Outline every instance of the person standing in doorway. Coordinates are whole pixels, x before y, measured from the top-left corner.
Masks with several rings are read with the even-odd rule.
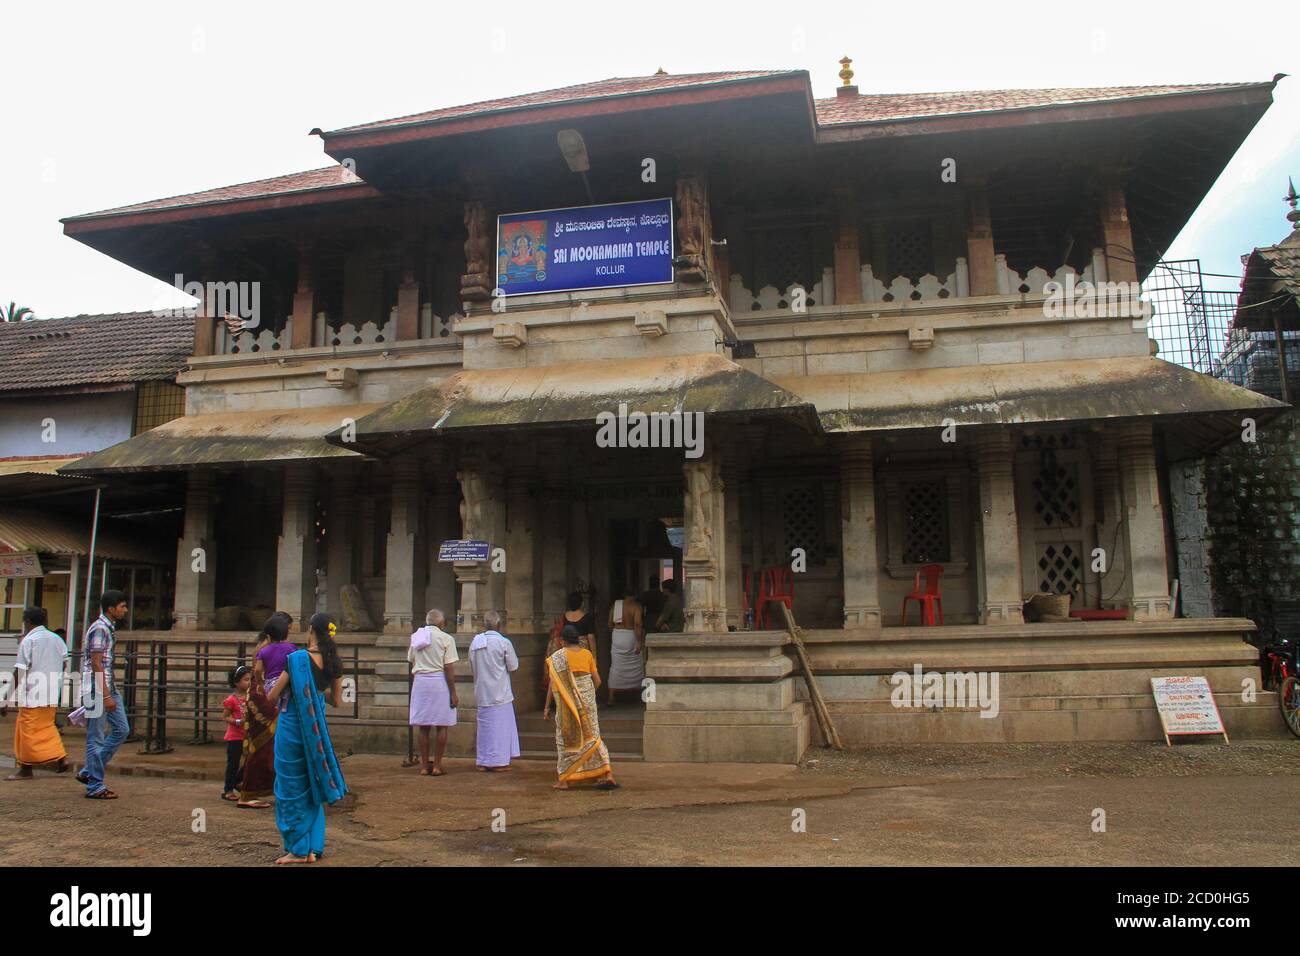
[[[46,628],[47,612],[43,607],[29,606],[23,612],[23,636],[19,645],[15,665],[18,714],[14,730],[15,773],[5,778],[10,781],[32,780],[34,766],[57,762],[56,772],[63,773],[69,769],[64,746],[55,721],[63,679],[63,670],[68,654],[65,642]],[[0,702],[0,714],[4,713],[4,705]]]
[[[125,593],[109,589],[101,595],[101,615],[90,626],[85,635],[81,673],[82,685],[82,702],[86,712],[86,750],[85,765],[78,778],[85,786],[87,799],[116,799],[118,795],[106,786],[105,779],[107,765],[129,734],[129,725],[123,702],[114,682],[113,667],[116,626],[129,614]]]
[[[409,724],[418,727],[422,762],[420,774],[426,776],[444,776],[442,761],[450,728],[457,723],[456,709],[459,704],[455,683],[454,663],[458,661],[454,638],[442,629],[446,617],[440,609],[431,609],[426,616],[426,626],[418,629],[411,637],[408,659],[412,672],[409,712]],[[430,728],[436,728],[434,759],[430,762]]]
[[[663,588],[665,592],[664,603],[656,621],[656,631],[664,633],[681,633],[684,627],[684,612],[681,598],[676,581],[671,579],[663,582]]]
[[[614,602],[609,615],[609,623],[612,630],[611,643],[611,659],[608,677],[608,705],[615,704],[616,692],[630,690],[640,691],[645,675],[643,652],[645,631],[643,608],[634,596],[629,595]]]
[[[469,657],[472,664],[477,712],[477,752],[476,763],[479,771],[509,772],[511,759],[520,755],[519,742],[510,673],[518,669],[519,662],[512,643],[498,631],[502,618],[496,610],[489,610],[484,614],[485,631],[475,636],[469,648]]]

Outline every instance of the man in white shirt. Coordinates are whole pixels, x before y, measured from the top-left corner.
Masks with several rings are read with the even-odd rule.
[[[469,657],[472,665],[477,709],[477,766],[480,771],[501,772],[509,771],[511,759],[520,755],[519,743],[510,676],[519,666],[518,658],[511,642],[498,631],[502,619],[498,612],[491,610],[484,615],[485,631],[475,636],[469,647]]]
[[[55,721],[68,653],[66,645],[59,636],[46,628],[47,614],[44,608],[32,606],[23,611],[23,637],[19,645],[15,664],[16,674],[15,691],[19,710],[14,733],[15,773],[5,778],[10,781],[32,780],[34,766],[57,762],[56,772],[63,773],[69,769],[63,744]]]
[[[454,638],[442,629],[446,617],[440,609],[431,609],[426,616],[426,625],[412,634],[408,657],[412,672],[409,715],[409,725],[418,727],[422,762],[421,776],[444,776],[442,762],[448,736],[448,728],[457,723],[458,696],[456,691],[454,665],[458,660]],[[436,728],[436,748],[432,764],[429,757],[430,728]]]

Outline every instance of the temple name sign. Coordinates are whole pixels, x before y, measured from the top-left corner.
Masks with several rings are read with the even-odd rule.
[[[452,539],[441,542],[439,549],[438,562],[484,562],[489,560],[490,544],[485,540],[459,539]]]

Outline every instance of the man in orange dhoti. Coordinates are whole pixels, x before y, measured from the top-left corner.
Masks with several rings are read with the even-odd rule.
[[[54,721],[63,679],[64,665],[68,655],[66,645],[60,637],[46,628],[47,612],[41,607],[27,607],[23,614],[23,636],[17,652],[15,689],[19,713],[15,724],[14,749],[17,770],[5,780],[33,780],[33,766],[57,762],[57,773],[69,770],[64,746]]]

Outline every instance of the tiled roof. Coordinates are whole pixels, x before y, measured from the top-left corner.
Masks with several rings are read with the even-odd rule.
[[[817,122],[822,126],[893,121],[920,118],[1094,103],[1193,93],[1223,91],[1259,85],[1234,83],[1096,88],[1068,88],[893,94],[862,94],[815,100]]]
[[[1294,231],[1278,245],[1259,248],[1255,250],[1265,262],[1272,274],[1280,280],[1284,288],[1300,302],[1300,231]]]
[[[198,205],[260,198],[362,184],[362,180],[341,165],[332,165],[323,168],[150,201],[70,217],[64,221],[69,222],[109,215],[119,215],[137,212],[150,212]]]
[[[0,323],[0,393],[173,379],[184,366],[193,349],[193,317],[157,316],[152,312],[134,312]]]
[[[758,70],[611,78],[582,84],[444,108],[333,130],[326,136],[410,124],[423,123],[500,111],[629,95],[771,77],[798,75],[804,71],[789,70],[781,71]]]

